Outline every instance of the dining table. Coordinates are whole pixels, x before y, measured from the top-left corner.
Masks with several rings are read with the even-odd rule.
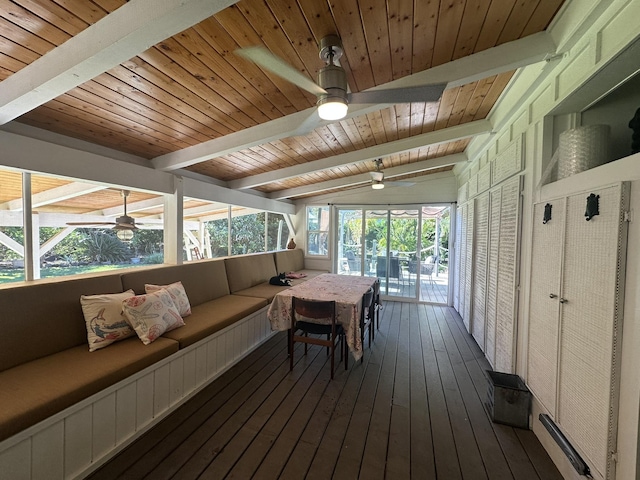
[[[348,347],[356,361],[362,357],[363,347],[360,329],[360,319],[363,295],[377,282],[377,277],[354,276],[325,273],[293,286],[276,294],[268,310],[267,316],[271,324],[272,331],[285,331],[291,328],[292,297],[310,300],[336,302],[336,321],[343,327]],[[313,320],[319,322],[322,320]]]

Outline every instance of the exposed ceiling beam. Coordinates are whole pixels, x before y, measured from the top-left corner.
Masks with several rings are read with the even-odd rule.
[[[70,183],[43,191],[32,195],[32,208],[38,208],[49,204],[63,201],[102,190],[108,187],[99,185],[79,182],[72,182]],[[23,211],[22,199],[16,199],[0,204],[0,210]]]
[[[217,212],[223,209],[226,216],[228,209],[228,205],[220,203],[212,203],[205,205],[190,208],[183,210],[183,217],[187,217],[208,215],[213,212]]]
[[[274,192],[269,195],[271,199],[278,199],[291,198],[318,193],[332,189],[370,183],[371,177],[370,173],[365,173],[329,181],[321,182],[301,187],[292,188]],[[384,174],[385,180],[389,180],[394,177],[408,174],[421,172],[469,161],[465,154],[455,154],[447,156],[435,158],[405,165],[384,169]]]
[[[237,0],[135,0],[127,3],[3,81],[0,87],[0,124],[4,124],[126,61],[161,41],[194,25],[231,5],[235,4]]]
[[[455,60],[391,82],[385,85],[372,88],[374,90],[385,88],[401,88],[428,84],[447,83],[447,88],[458,87],[475,81],[502,73],[514,70],[555,57],[557,47],[549,33],[543,31],[523,38],[502,44]]]
[[[433,68],[370,89],[375,90],[441,83],[447,83],[448,88],[454,87],[541,61],[555,53],[556,47],[550,35],[545,32],[540,32]],[[293,136],[306,134],[309,129],[330,123],[317,120],[317,111],[315,107],[277,119],[231,134],[154,158],[151,162],[157,170],[176,170],[258,145]],[[385,108],[386,105],[351,105],[346,118],[352,118]]]
[[[383,144],[330,157],[248,177],[229,182],[229,187],[239,189],[252,188],[266,184],[341,166],[404,152],[429,145],[436,145],[449,142],[492,131],[491,123],[487,120],[476,121],[426,133]]]
[[[164,196],[158,196],[148,199],[131,203],[127,203],[127,213],[129,214],[159,207],[164,205]],[[105,216],[114,216],[123,214],[123,204],[114,207],[110,207],[92,213],[101,214]]]

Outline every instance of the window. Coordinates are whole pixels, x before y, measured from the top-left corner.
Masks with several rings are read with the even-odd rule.
[[[265,213],[242,207],[232,207],[231,240],[231,255],[238,255],[263,252],[265,251]]]
[[[282,214],[274,213],[267,213],[267,251],[281,250],[286,249],[289,236],[289,229]]]
[[[319,256],[328,256],[329,248],[328,240],[329,238],[330,210],[328,206],[319,207],[317,206],[307,207],[307,242],[306,246],[308,255]]]

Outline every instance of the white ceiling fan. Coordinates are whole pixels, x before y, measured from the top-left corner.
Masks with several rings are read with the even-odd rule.
[[[348,89],[345,70],[338,62],[343,53],[343,47],[338,35],[330,35],[321,39],[319,57],[327,63],[319,70],[317,84],[312,81],[289,64],[273,54],[263,47],[253,47],[243,48],[236,51],[239,55],[276,74],[305,90],[317,96],[318,115],[322,120],[333,121],[342,119],[346,116],[349,104],[392,104],[418,102],[434,102],[439,100],[447,84],[439,84],[411,87],[350,93]]]
[[[133,234],[133,231],[139,229],[136,225],[135,219],[127,214],[127,198],[130,192],[127,190],[121,190],[121,194],[123,198],[123,204],[124,210],[123,215],[116,218],[114,222],[67,222],[67,225],[72,226],[85,226],[108,225],[113,225],[113,229],[118,231],[118,238],[124,239],[121,237],[127,237],[131,238]],[[125,234],[121,235],[119,234],[124,231],[131,233],[131,236]],[[139,225],[143,225],[141,222]]]
[[[371,187],[374,189],[383,189],[385,185],[392,186],[412,186],[416,183],[407,181],[384,181],[384,172],[382,171],[383,165],[383,159],[375,159],[374,162],[376,167],[375,171],[370,172],[371,178]]]

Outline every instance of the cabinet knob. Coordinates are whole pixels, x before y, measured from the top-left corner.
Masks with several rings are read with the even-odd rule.
[[[568,300],[564,299],[565,298],[560,298],[559,301],[562,304],[568,303]]]
[[[553,299],[557,297],[557,295],[552,293],[550,293],[549,296],[549,298]]]

